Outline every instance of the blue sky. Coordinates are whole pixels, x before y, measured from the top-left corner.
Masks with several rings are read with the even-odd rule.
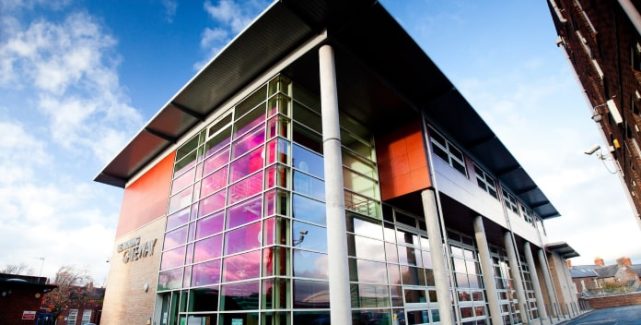
[[[0,0],[0,138],[0,168],[5,174],[0,179],[0,265],[26,263],[39,273],[41,257],[45,257],[44,274],[51,276],[61,265],[72,264],[88,270],[100,285],[106,277],[122,193],[119,189],[91,182],[99,170],[194,73],[270,3],[265,1],[208,0],[204,1],[148,0],[128,1]],[[440,1],[382,1],[490,125],[565,216],[546,223],[552,240],[566,240],[582,254],[574,263],[590,263],[597,254],[609,261],[626,254],[641,263],[641,249],[639,232],[617,177],[609,174],[600,162],[582,154],[583,150],[602,141],[562,51],[555,46],[556,35],[545,1]]]

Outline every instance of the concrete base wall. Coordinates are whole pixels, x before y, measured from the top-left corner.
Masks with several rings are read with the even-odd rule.
[[[581,299],[585,301],[589,304],[591,308],[595,309],[599,309],[615,307],[634,305],[641,305],[641,293],[633,293],[629,294],[616,295],[583,299]]]

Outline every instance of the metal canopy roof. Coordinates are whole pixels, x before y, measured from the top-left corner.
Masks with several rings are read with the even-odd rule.
[[[577,257],[581,256],[570,246],[565,242],[558,242],[556,243],[552,243],[545,245],[545,249],[555,253],[565,259],[570,258]]]
[[[310,1],[283,0],[275,2],[225,48],[161,109],[94,180],[121,187],[139,171],[227,100],[295,48],[324,30],[328,31],[329,41],[335,45],[338,51],[357,61],[378,78],[378,84],[383,84],[416,109],[423,110],[428,118],[483,164],[539,215],[543,218],[558,216],[558,212],[522,167],[476,112],[425,53],[382,6],[375,0],[343,1],[338,0]],[[341,61],[337,60],[340,78]]]

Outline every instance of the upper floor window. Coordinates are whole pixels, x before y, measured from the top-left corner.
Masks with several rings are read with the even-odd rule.
[[[485,191],[498,200],[498,196],[496,188],[496,184],[493,178],[488,175],[488,174],[478,167],[479,166],[474,165],[474,169],[476,176],[478,186]]]
[[[467,175],[464,159],[462,152],[438,133],[431,129],[430,130],[430,138],[433,152],[462,174]]]
[[[504,189],[502,189],[502,192],[505,206],[510,210],[512,210],[515,214],[520,215],[519,210],[518,204],[515,196],[508,192]]]
[[[521,207],[522,214],[526,222],[527,221],[529,223],[534,225],[534,218],[535,218],[532,211],[523,205],[519,206]]]

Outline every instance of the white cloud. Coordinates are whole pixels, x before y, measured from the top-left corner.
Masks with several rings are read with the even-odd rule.
[[[214,4],[208,0],[204,2],[203,7],[216,26],[212,28],[206,27],[201,34],[201,39],[200,43],[201,47],[206,53],[206,57],[202,60],[194,64],[194,69],[199,69],[204,65],[224,47],[232,38],[243,30],[258,14],[262,10],[266,8],[268,2],[261,0],[247,0],[243,1],[227,0],[221,0]]]
[[[177,1],[175,0],[161,0],[161,3],[165,11],[165,18],[169,23],[173,22],[173,18],[175,17],[178,5]]]
[[[141,117],[137,110],[130,106],[129,99],[119,82],[117,71],[118,56],[113,53],[116,42],[112,36],[105,34],[101,27],[90,15],[80,13],[70,15],[60,23],[42,20],[34,22],[0,44],[0,87],[10,88],[35,87],[39,110],[48,117],[50,134],[55,141],[68,149],[79,146],[82,150],[89,149],[103,162],[107,160],[141,122]],[[121,141],[114,146],[114,139]]]

